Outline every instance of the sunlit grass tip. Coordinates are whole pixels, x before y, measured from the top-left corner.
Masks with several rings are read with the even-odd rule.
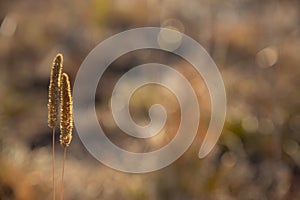
[[[71,89],[69,78],[69,76],[65,73],[63,73],[61,79],[61,93],[60,97],[61,101],[60,116],[60,144],[64,147],[68,147],[72,139],[73,119],[73,105]]]
[[[48,94],[48,125],[50,128],[54,128],[58,125],[59,109],[60,89],[61,76],[62,72],[63,64],[63,58],[62,54],[57,54],[53,61],[53,64],[51,69],[50,82]]]

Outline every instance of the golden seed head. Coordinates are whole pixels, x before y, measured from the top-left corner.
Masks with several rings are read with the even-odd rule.
[[[53,61],[53,63],[51,71],[50,82],[48,94],[48,125],[51,129],[52,128],[56,127],[58,123],[59,108],[60,88],[60,81],[62,72],[63,64],[63,58],[62,54],[57,54]]]
[[[71,88],[69,78],[67,74],[63,72],[61,79],[61,87],[60,98],[61,102],[60,115],[60,142],[63,147],[68,147],[70,143],[72,138],[73,120],[73,104],[72,99]]]

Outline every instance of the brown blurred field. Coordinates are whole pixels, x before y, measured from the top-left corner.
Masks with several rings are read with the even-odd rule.
[[[198,135],[193,144],[181,158],[171,165],[159,171],[139,175],[122,173],[105,166],[93,158],[86,150],[79,139],[76,130],[67,156],[65,180],[65,200],[115,199],[152,200],[182,200],[235,200],[296,200],[300,199],[300,147],[300,1],[296,0],[285,1],[273,0],[260,1],[256,0],[231,0],[227,1],[211,0],[191,0],[187,1],[171,0],[141,0],[33,1],[0,1],[0,200],[13,200],[52,199],[51,150],[52,131],[47,126],[47,93],[51,64],[55,55],[60,51],[64,56],[64,70],[69,73],[73,83],[80,65],[88,54],[98,43],[115,34],[133,28],[148,26],[172,26],[198,41],[208,52],[215,61],[223,77],[227,95],[227,115],[222,135],[216,147],[205,159],[199,160],[197,154],[209,122],[210,112],[210,101],[208,92],[202,79],[188,63],[169,53],[151,50],[132,52],[116,60],[105,73],[99,84],[96,96],[96,105],[98,117],[111,140],[124,148],[132,151],[145,152],[159,148],[170,141],[176,132],[180,118],[178,103],[175,97],[167,90],[157,86],[147,86],[136,92],[132,98],[131,105],[132,116],[135,121],[142,124],[148,121],[148,108],[154,103],[160,103],[165,106],[169,116],[167,123],[160,136],[145,140],[133,139],[120,132],[113,120],[109,105],[110,96],[115,83],[126,71],[139,64],[151,62],[158,62],[172,66],[188,78],[197,94],[201,112],[201,121]],[[56,154],[57,191],[59,189],[62,157],[62,151],[57,141]]]

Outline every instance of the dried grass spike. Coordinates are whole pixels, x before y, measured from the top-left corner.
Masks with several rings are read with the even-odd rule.
[[[58,123],[59,108],[60,88],[60,81],[62,72],[63,64],[63,58],[62,54],[57,54],[57,55],[54,59],[51,71],[50,82],[48,94],[48,125],[51,129],[52,128],[56,127]]]
[[[61,82],[61,95],[60,97],[61,101],[60,120],[60,142],[63,147],[68,147],[72,139],[73,119],[73,104],[72,99],[71,88],[69,78],[67,74],[63,72]]]

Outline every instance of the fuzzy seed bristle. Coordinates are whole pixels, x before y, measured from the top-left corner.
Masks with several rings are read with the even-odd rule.
[[[63,147],[68,147],[72,139],[73,119],[73,104],[72,99],[71,88],[69,78],[67,74],[63,72],[61,79],[61,89],[60,98],[61,102],[60,117],[60,142]]]
[[[62,54],[57,54],[53,61],[53,63],[51,71],[50,82],[48,94],[48,125],[51,129],[52,128],[56,127],[58,124],[59,108],[60,88],[60,81],[62,72],[63,64],[63,58]]]

